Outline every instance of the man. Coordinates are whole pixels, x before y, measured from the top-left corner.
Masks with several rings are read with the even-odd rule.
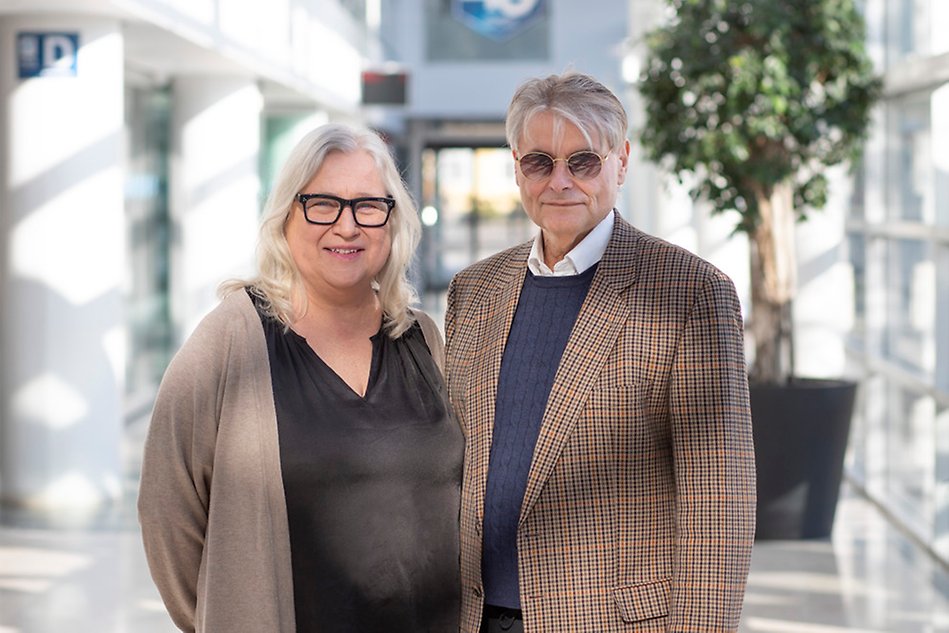
[[[628,166],[627,116],[617,97],[595,79],[577,72],[526,81],[514,95],[507,114],[507,138],[512,148],[523,207],[540,232],[536,239],[472,265],[454,278],[449,290],[446,317],[447,357],[446,374],[450,396],[467,436],[461,512],[462,632],[511,631],[563,633],[623,631],[736,631],[753,543],[755,500],[754,459],[740,308],[732,282],[713,266],[689,252],[634,229],[613,209]]]

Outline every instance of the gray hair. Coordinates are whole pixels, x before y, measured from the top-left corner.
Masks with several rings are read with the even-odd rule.
[[[259,299],[264,312],[288,326],[307,312],[306,293],[301,290],[302,280],[290,252],[284,230],[295,203],[295,196],[313,177],[331,153],[365,150],[373,157],[387,189],[396,202],[389,220],[391,228],[391,247],[389,255],[374,283],[384,316],[384,329],[390,338],[397,338],[413,324],[415,319],[409,307],[418,301],[418,296],[408,280],[408,270],[420,239],[421,229],[416,206],[399,173],[390,150],[383,139],[373,131],[339,123],[330,123],[312,130],[294,147],[277,176],[263,211],[259,230],[257,254],[258,274],[253,279],[227,281],[220,286],[221,296],[249,286]]]
[[[591,76],[573,71],[568,71],[562,74],[526,80],[516,91],[509,105],[506,120],[506,134],[509,145],[516,153],[529,122],[534,116],[543,112],[552,112],[555,116],[555,131],[565,120],[578,128],[592,147],[595,139],[607,142],[610,150],[620,147],[626,140],[628,121],[626,112],[621,102],[612,91]]]

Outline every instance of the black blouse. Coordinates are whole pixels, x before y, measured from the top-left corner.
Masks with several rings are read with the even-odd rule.
[[[311,349],[304,338],[262,315],[269,353],[277,421],[282,472],[289,523],[296,621],[298,632],[457,632],[460,595],[458,528],[463,436],[448,407],[444,385],[417,323],[395,341],[380,331],[371,338],[374,351],[366,397],[359,396]]]

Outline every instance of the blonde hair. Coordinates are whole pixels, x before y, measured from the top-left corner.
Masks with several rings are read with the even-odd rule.
[[[626,140],[628,121],[626,111],[617,96],[599,81],[588,75],[574,71],[568,71],[561,74],[527,80],[516,91],[509,105],[506,118],[506,134],[509,145],[516,152],[525,132],[526,127],[533,116],[543,112],[552,112],[555,116],[555,131],[565,120],[575,125],[592,146],[594,134],[599,141],[605,141],[611,150],[621,147]]]
[[[367,151],[373,158],[381,173],[387,192],[396,202],[388,223],[391,228],[391,246],[388,258],[373,284],[384,315],[384,329],[390,338],[397,338],[413,324],[415,319],[409,307],[418,301],[418,297],[408,278],[408,271],[421,235],[421,229],[416,206],[398,171],[393,157],[384,140],[374,131],[339,123],[330,123],[312,130],[294,147],[276,178],[263,212],[259,230],[257,253],[258,275],[250,280],[235,279],[224,282],[219,289],[221,297],[248,286],[259,299],[262,310],[288,327],[307,312],[306,293],[302,291],[302,280],[290,252],[284,230],[295,204],[295,196],[313,177],[332,152]]]

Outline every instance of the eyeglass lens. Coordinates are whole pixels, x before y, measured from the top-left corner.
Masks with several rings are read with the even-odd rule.
[[[387,221],[391,207],[385,199],[361,198],[350,200],[344,200],[333,197],[315,196],[306,198],[304,205],[304,210],[307,218],[311,223],[332,224],[337,221],[344,206],[351,207],[357,225],[370,227],[384,225]]]
[[[548,177],[552,172],[556,161],[565,161],[568,169],[572,176],[582,179],[594,178],[600,173],[603,160],[599,155],[591,151],[580,151],[566,158],[554,158],[544,153],[538,152],[531,152],[524,155],[519,159],[521,171],[528,179],[538,179]]]

